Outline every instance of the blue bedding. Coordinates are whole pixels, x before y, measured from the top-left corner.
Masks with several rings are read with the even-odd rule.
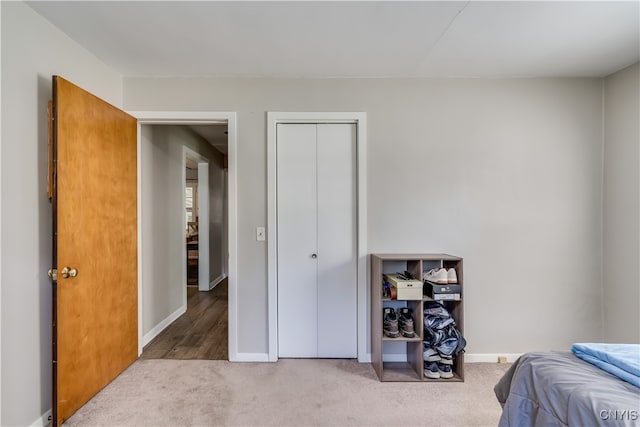
[[[571,348],[572,352],[579,358],[594,365],[607,372],[637,387],[640,387],[640,345],[634,344],[615,344],[593,343],[576,343]]]

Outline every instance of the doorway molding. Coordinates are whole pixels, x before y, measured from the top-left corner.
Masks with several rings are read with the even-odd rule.
[[[365,112],[267,112],[267,245],[268,257],[267,261],[268,279],[268,360],[274,362],[278,360],[278,323],[277,249],[277,184],[276,180],[277,164],[276,142],[277,138],[277,123],[303,123],[307,124],[338,123],[350,123],[356,125],[356,153],[357,223],[357,351],[359,362],[370,362],[370,353],[367,347],[369,332],[369,310],[367,242],[367,212],[366,165],[367,129]]]
[[[126,111],[138,120],[138,136],[137,140],[138,160],[138,184],[138,200],[141,201],[141,129],[142,125],[195,125],[218,124],[226,123],[228,128],[228,180],[227,185],[228,207],[227,211],[228,225],[228,345],[228,361],[238,361],[237,334],[237,125],[236,112],[220,112],[154,111]],[[142,325],[142,260],[141,246],[142,240],[141,203],[138,203],[138,335],[138,354],[142,353],[143,332]]]

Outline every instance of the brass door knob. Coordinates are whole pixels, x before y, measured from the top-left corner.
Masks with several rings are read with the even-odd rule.
[[[61,276],[66,279],[69,278],[73,278],[77,276],[79,274],[78,273],[77,269],[73,268],[65,267],[61,270]]]

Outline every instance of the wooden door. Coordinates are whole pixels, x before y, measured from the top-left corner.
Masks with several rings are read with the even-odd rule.
[[[136,119],[58,76],[53,76],[53,83],[53,239],[53,264],[58,273],[53,288],[53,425],[61,424],[134,361],[137,357],[138,330],[137,205],[137,124]],[[64,272],[65,267],[72,271],[69,275]]]
[[[356,141],[354,124],[278,124],[276,147],[277,169],[277,264],[278,292],[278,357],[321,357],[352,358],[357,356],[357,344],[356,187],[355,182]]]

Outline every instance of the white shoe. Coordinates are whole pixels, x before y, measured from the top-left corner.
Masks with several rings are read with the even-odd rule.
[[[423,355],[423,361],[428,362],[437,362],[441,360],[441,358],[438,352],[432,348],[428,347],[424,350]]]
[[[423,279],[432,282],[442,284],[450,283],[448,281],[447,270],[444,268],[440,268],[438,269],[434,269],[430,270],[424,275]]]
[[[457,284],[457,274],[455,268],[450,268],[447,272],[447,283],[452,284]]]

